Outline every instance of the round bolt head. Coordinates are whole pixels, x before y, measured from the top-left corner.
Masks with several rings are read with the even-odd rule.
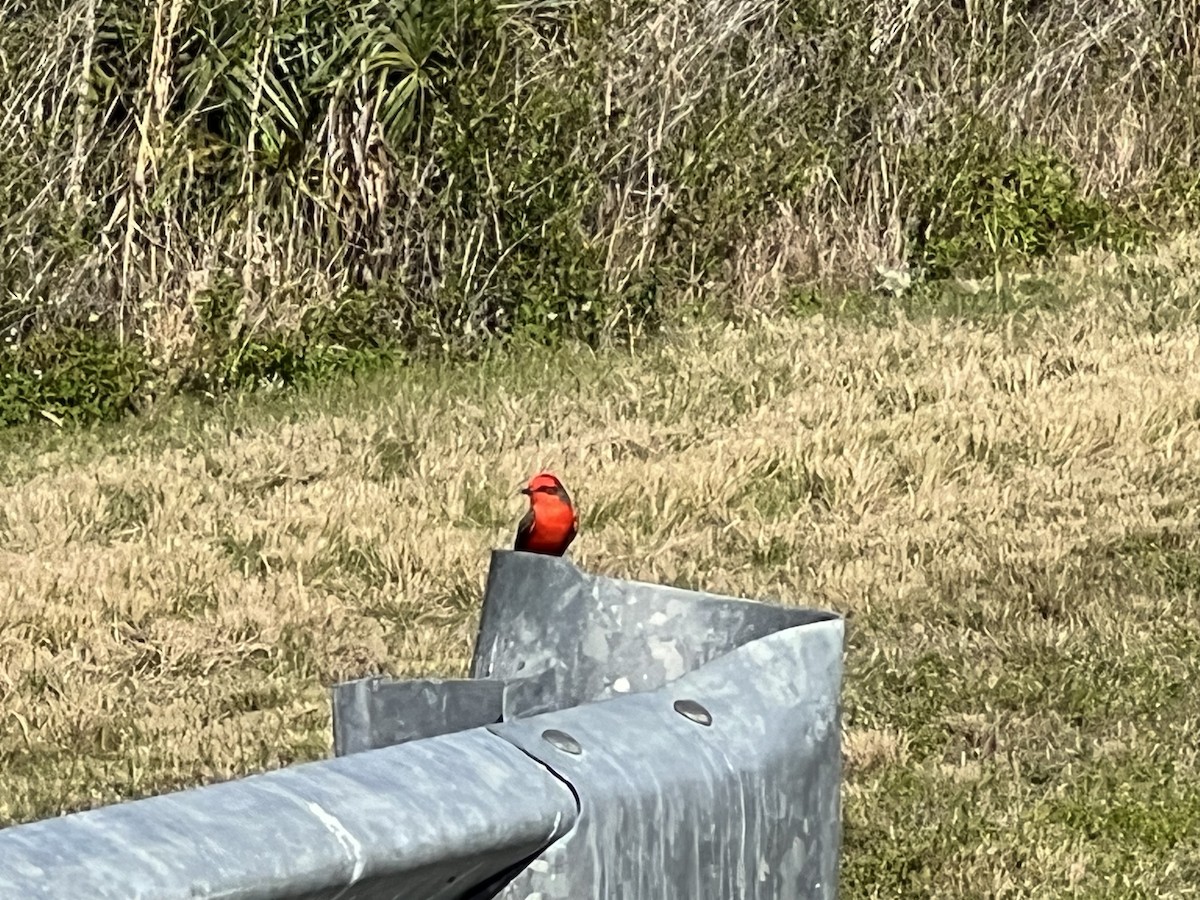
[[[674,702],[673,707],[676,712],[697,723],[706,726],[710,726],[713,720],[711,714],[701,705],[696,701],[685,699],[681,699]]]
[[[542,733],[542,738],[559,750],[574,755],[578,755],[582,753],[582,747],[575,739],[565,732],[555,729],[548,729]]]

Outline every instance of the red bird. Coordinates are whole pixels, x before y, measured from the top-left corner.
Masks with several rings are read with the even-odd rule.
[[[514,546],[514,550],[557,556],[562,556],[576,535],[578,527],[578,517],[569,495],[557,477],[549,472],[541,472],[530,479],[519,491],[529,497],[530,506],[518,526]]]

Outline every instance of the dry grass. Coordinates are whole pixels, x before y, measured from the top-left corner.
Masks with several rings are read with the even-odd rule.
[[[1200,487],[1200,321],[1191,307],[1195,270],[1149,262],[1124,272],[1090,263],[1052,283],[937,299],[936,309],[964,305],[963,315],[925,315],[931,304],[911,299],[880,312],[688,329],[637,356],[519,353],[454,370],[424,367],[311,394],[207,411],[176,406],[156,419],[88,435],[20,434],[0,462],[0,821],[14,821],[325,755],[330,744],[326,686],[371,672],[460,674],[466,665],[489,548],[508,541],[521,507],[512,490],[538,464],[558,469],[585,510],[575,560],[595,571],[834,608],[850,616],[845,745],[847,764],[844,896],[1194,896],[1200,876],[1200,772],[1197,768],[1200,548],[1193,502]]]

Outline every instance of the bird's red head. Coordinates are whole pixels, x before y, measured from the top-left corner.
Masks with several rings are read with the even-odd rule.
[[[531,501],[536,501],[539,495],[552,495],[561,496],[565,491],[561,482],[554,474],[548,471],[543,471],[530,478],[526,485],[519,491],[531,497]]]

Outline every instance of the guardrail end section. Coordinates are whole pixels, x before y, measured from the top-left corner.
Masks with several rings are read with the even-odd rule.
[[[659,689],[488,727],[541,761],[567,782],[580,799],[580,817],[574,828],[525,867],[498,897],[514,900],[535,896],[547,900],[608,896],[689,900],[835,900],[840,846],[840,699],[843,622],[837,619],[800,626],[755,640]]]

